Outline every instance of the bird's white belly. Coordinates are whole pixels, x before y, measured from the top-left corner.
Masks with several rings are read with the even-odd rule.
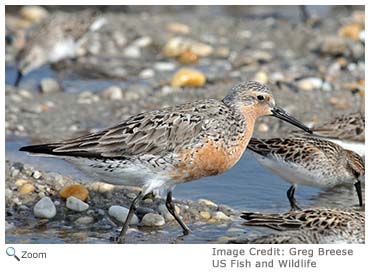
[[[131,163],[127,161],[119,162],[121,161],[107,160],[104,164],[104,162],[87,158],[76,158],[69,157],[64,159],[76,167],[87,175],[93,178],[110,184],[142,187],[145,191],[149,191],[164,187],[170,187],[169,179],[166,175],[162,175],[162,172],[157,172],[153,171],[141,164]]]
[[[73,39],[74,38],[68,38],[57,42],[49,53],[49,58],[50,62],[56,62],[66,58],[71,58],[75,56],[76,44]]]
[[[299,165],[294,164],[285,162],[281,160],[277,160],[265,157],[254,153],[254,155],[257,159],[260,164],[267,169],[272,172],[276,174],[286,181],[292,184],[297,184],[318,187],[330,187],[340,183],[336,179],[330,178],[326,178],[322,173],[322,172],[316,169],[311,171]]]

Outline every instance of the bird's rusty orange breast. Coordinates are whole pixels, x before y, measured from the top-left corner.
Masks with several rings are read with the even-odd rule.
[[[246,112],[244,115],[246,119],[246,127],[244,133],[238,136],[236,143],[223,143],[222,139],[217,142],[210,138],[205,139],[204,144],[200,147],[184,149],[178,155],[180,162],[170,174],[171,178],[176,181],[189,181],[201,178],[202,177],[211,176],[223,173],[232,167],[241,157],[251,137],[256,117],[250,113]],[[228,129],[226,134],[229,134]]]

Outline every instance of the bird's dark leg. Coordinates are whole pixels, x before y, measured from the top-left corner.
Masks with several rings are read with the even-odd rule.
[[[359,179],[354,185],[358,196],[359,202],[359,206],[361,207],[363,206],[362,193],[361,186],[361,182]]]
[[[190,233],[190,230],[186,225],[181,219],[179,215],[177,214],[175,210],[175,206],[173,202],[172,201],[172,191],[168,191],[166,201],[166,206],[168,210],[173,216],[180,226],[182,227],[184,235],[186,235]]]
[[[130,224],[132,218],[137,208],[140,201],[142,200],[143,196],[144,196],[142,191],[141,191],[132,202],[132,203],[130,207],[129,212],[125,221],[122,227],[119,237],[115,237],[112,239],[118,243],[124,243],[125,239],[125,236]]]
[[[291,210],[301,210],[301,209],[297,204],[297,202],[295,198],[294,199],[294,195],[296,187],[297,186],[292,185],[288,190],[287,192],[287,196],[291,206]]]
[[[22,72],[19,70],[18,70],[16,79],[14,85],[16,87],[18,87],[21,80],[23,76]]]

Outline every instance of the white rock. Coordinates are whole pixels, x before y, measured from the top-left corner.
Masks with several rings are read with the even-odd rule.
[[[124,223],[129,211],[127,208],[121,206],[117,206],[115,205],[110,207],[108,212],[110,216],[114,217],[117,220],[122,223]],[[131,225],[137,225],[139,221],[137,216],[134,214],[131,220]]]
[[[72,210],[80,212],[87,210],[89,207],[89,205],[88,204],[73,196],[71,196],[67,198],[66,203],[66,207]]]
[[[153,69],[145,69],[141,71],[139,75],[140,75],[141,78],[146,79],[154,77],[155,73]]]
[[[175,64],[168,62],[158,62],[154,64],[154,68],[159,71],[171,71],[176,69],[176,68]]]
[[[152,38],[148,36],[144,36],[144,37],[139,38],[133,42],[133,45],[141,48],[149,46],[152,42]]]
[[[56,208],[52,201],[49,197],[44,197],[36,203],[33,209],[34,215],[39,218],[53,218],[56,214]]]
[[[94,220],[95,219],[91,216],[83,216],[79,218],[74,222],[77,224],[82,224],[80,225],[88,224],[92,223]]]
[[[115,187],[116,186],[111,184],[100,182],[94,182],[91,186],[91,188],[93,191],[102,193],[109,192],[113,191]]]
[[[199,199],[198,202],[201,206],[202,205],[213,207],[218,207],[215,203],[209,200],[205,199]]]
[[[299,81],[298,80],[297,86],[301,89],[307,91],[316,90],[314,89],[319,89],[322,87],[323,83],[322,79],[314,77],[309,77],[311,78],[305,78]]]
[[[123,93],[121,88],[117,86],[111,86],[102,91],[102,95],[105,99],[112,100],[122,100],[123,98]]]
[[[141,52],[139,48],[140,47],[135,46],[131,46],[133,45],[126,47],[124,51],[124,56],[129,58],[133,58],[135,59],[140,57],[141,56]]]
[[[163,216],[160,215],[155,213],[147,213],[147,214],[143,216],[141,223],[143,226],[147,226],[152,227],[161,226],[165,224],[165,220],[164,220]]]
[[[212,218],[217,220],[221,220],[226,221],[231,219],[227,216],[227,215],[220,211],[217,211],[212,213]]]
[[[41,172],[40,172],[36,170],[36,171],[33,172],[32,175],[33,178],[38,179],[42,176]]]
[[[51,93],[58,92],[60,89],[59,83],[55,80],[52,78],[45,78],[41,80],[40,85],[40,89],[42,93]]]

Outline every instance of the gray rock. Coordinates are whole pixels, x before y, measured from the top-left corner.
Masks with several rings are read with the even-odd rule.
[[[110,216],[114,217],[117,220],[122,223],[124,223],[125,219],[126,219],[129,212],[130,211],[126,208],[121,206],[117,206],[115,205],[110,207],[108,212]],[[137,225],[139,221],[137,216],[135,215],[134,215],[131,220],[131,225]]]
[[[89,205],[88,204],[73,196],[71,196],[67,198],[66,203],[66,207],[72,210],[80,212],[87,210],[89,207]]]
[[[165,220],[164,220],[163,216],[160,215],[155,213],[149,213],[145,215],[144,216],[142,219],[141,224],[144,226],[152,227],[156,227],[161,226],[165,224]]]
[[[131,46],[126,47],[124,51],[124,56],[130,58],[136,59],[140,57],[141,56],[141,52],[139,48],[139,47],[131,45]]]
[[[218,206],[218,210],[221,211],[227,215],[232,214],[234,213],[234,209],[226,205],[222,204]]]
[[[60,91],[60,87],[58,82],[52,78],[45,78],[41,80],[40,85],[40,91],[43,93],[54,93]]]
[[[213,219],[225,221],[230,220],[230,219],[227,215],[220,211],[217,211],[212,213],[212,217]]]
[[[36,203],[33,209],[33,210],[35,217],[42,218],[48,218],[46,219],[53,218],[56,214],[56,208],[52,201],[49,197],[44,197]]]

